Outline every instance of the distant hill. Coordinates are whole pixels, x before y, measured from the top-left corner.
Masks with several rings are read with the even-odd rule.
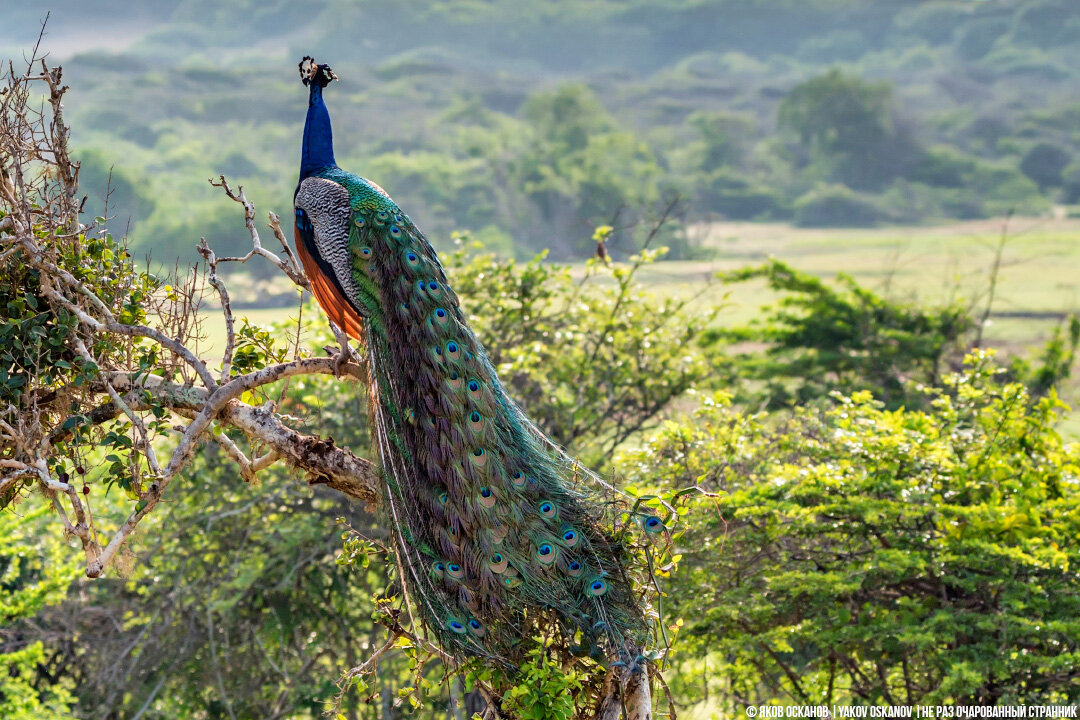
[[[639,211],[671,191],[684,196],[691,218],[784,219],[806,224],[866,224],[994,215],[1011,208],[1032,213],[1080,200],[1080,69],[1080,4],[1065,0],[985,1],[833,0],[712,0],[388,2],[331,0],[84,2],[55,2],[43,46],[66,65],[76,146],[85,153],[84,184],[98,213],[111,168],[114,188],[108,211],[156,259],[193,258],[191,248],[201,234],[238,248],[245,242],[234,211],[204,180],[222,172],[245,184],[262,209],[284,210],[291,200],[305,98],[295,75],[296,60],[307,52],[332,63],[343,79],[331,98],[341,162],[380,181],[441,242],[452,229],[467,229],[506,252],[528,253],[548,245],[564,256],[588,251],[589,227],[623,206]],[[0,26],[0,49],[15,58],[34,43],[42,9],[13,5]],[[831,93],[810,119],[780,123],[781,108],[808,102],[798,87]],[[828,126],[809,133],[809,120]]]

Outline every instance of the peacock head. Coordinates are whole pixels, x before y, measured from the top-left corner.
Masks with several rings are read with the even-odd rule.
[[[314,85],[321,88],[325,88],[331,82],[338,79],[336,75],[327,64],[319,64],[310,56],[306,56],[299,62],[299,70],[302,82],[305,86]]]

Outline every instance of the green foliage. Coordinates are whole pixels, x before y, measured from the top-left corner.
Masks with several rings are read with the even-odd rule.
[[[1072,159],[1067,151],[1051,143],[1043,142],[1032,147],[1023,157],[1020,164],[1020,170],[1042,188],[1061,186],[1063,180],[1062,173],[1070,163]]]
[[[372,620],[376,597],[385,591],[384,553],[377,554],[371,568],[343,560],[341,533],[335,531],[339,516],[372,533],[371,518],[335,492],[315,492],[277,468],[263,472],[257,488],[238,482],[233,464],[212,444],[183,478],[183,491],[171,496],[146,539],[133,541],[128,578],[112,576],[87,583],[62,606],[39,613],[35,621],[46,639],[49,654],[70,647],[56,677],[79,679],[77,707],[129,717],[145,705],[154,717],[268,717],[278,713],[315,719],[338,690],[333,682],[340,674],[363,659],[364,647],[381,641]],[[121,498],[101,497],[94,506],[97,513],[116,513]],[[354,711],[361,699],[353,695],[343,705]]]
[[[1013,32],[1013,39],[1017,42],[1042,47],[1075,42],[1080,36],[1076,31],[1080,30],[1075,24],[1063,21],[1068,16],[1073,7],[1065,0],[1038,0],[1038,1],[1025,3],[1015,16]]]
[[[781,424],[732,411],[723,397],[708,400],[691,421],[668,424],[652,443],[623,457],[621,466],[642,482],[667,487],[696,483],[712,493],[690,517],[682,564],[671,596],[687,623],[682,651],[713,654],[716,676],[728,679],[730,696],[746,703],[1005,704],[1075,703],[1080,696],[1075,680],[1080,663],[1080,586],[1074,569],[1080,561],[1080,458],[1077,447],[1064,445],[1053,427],[1060,404],[1053,395],[1034,401],[1020,384],[1000,382],[987,354],[971,355],[964,372],[944,378],[941,389],[927,389],[926,410],[887,410],[867,392],[840,397],[831,411],[800,410]]]
[[[564,85],[552,92],[536,94],[525,103],[522,114],[534,133],[531,145],[513,164],[510,179],[528,198],[539,218],[548,218],[548,227],[543,229],[548,239],[563,238],[563,244],[588,220],[598,221],[625,207],[645,207],[659,198],[657,182],[661,176],[661,169],[647,144],[629,132],[620,130],[592,92],[582,85]],[[567,252],[559,241],[552,246],[559,255]]]
[[[587,256],[586,228],[654,197],[658,185],[695,199],[690,219],[717,212],[732,218],[788,218],[792,203],[824,180],[879,198],[900,177],[937,188],[938,181],[910,173],[923,162],[921,148],[949,147],[962,159],[1002,162],[1015,172],[1026,149],[1047,141],[1076,156],[1080,150],[1075,134],[1043,126],[1022,130],[1021,120],[1077,94],[1076,62],[1080,7],[1068,2],[985,3],[752,0],[645,0],[633,4],[549,2],[536,7],[509,1],[394,4],[318,2],[303,13],[284,1],[211,7],[200,0],[150,1],[146,24],[131,32],[139,38],[119,54],[104,48],[78,53],[64,63],[81,95],[71,108],[90,213],[98,214],[109,168],[116,188],[110,203],[119,231],[130,214],[132,247],[166,265],[197,259],[188,238],[206,235],[223,255],[242,248],[247,236],[228,203],[203,180],[227,172],[261,208],[282,210],[294,186],[304,95],[287,69],[295,59],[249,53],[251,45],[284,30],[306,36],[328,57],[350,58],[340,72],[348,89],[333,103],[339,159],[385,186],[432,236],[491,228],[507,239],[499,253],[526,258],[547,247],[556,257]],[[887,220],[919,222],[918,207],[949,217],[992,216],[1009,208],[1040,211],[1057,186],[1016,185],[1012,175],[988,174],[977,187],[956,186],[947,202],[911,205]],[[67,23],[64,34],[108,37],[111,10],[93,14],[66,0],[56,8],[51,23]],[[977,126],[949,126],[948,117],[989,115],[1021,141],[1017,154],[987,144]],[[13,9],[7,26],[31,36],[39,17]],[[206,58],[233,51],[244,60],[227,67]],[[375,26],[396,28],[392,35],[371,37]]]
[[[584,277],[573,278],[568,267],[544,262],[543,254],[524,264],[500,260],[491,254],[475,254],[461,235],[458,250],[445,259],[446,269],[495,368],[515,399],[547,434],[590,464],[600,463],[618,445],[655,425],[667,407],[695,385],[707,380],[721,359],[689,348],[719,312],[719,308],[697,308],[688,300],[660,299],[643,289],[638,276],[641,270],[663,256],[665,249],[642,250],[625,266],[610,266],[593,259],[586,264]]]
[[[710,331],[707,337],[766,344],[766,351],[757,350],[737,358],[740,378],[752,381],[746,391],[753,400],[773,409],[823,399],[833,392],[851,393],[867,389],[892,408],[916,405],[924,398],[920,385],[937,386],[949,355],[959,349],[963,336],[973,328],[973,320],[959,304],[933,309],[889,300],[856,283],[851,277],[840,275],[838,288],[776,260],[760,266],[750,267],[720,275],[726,282],[744,282],[760,278],[782,296],[772,310],[746,327]]]
[[[70,717],[70,706],[74,700],[69,683],[50,681],[48,674],[57,670],[57,658],[51,649],[47,652],[43,642],[20,624],[63,599],[77,571],[74,557],[69,548],[51,540],[49,534],[40,532],[43,518],[50,510],[43,506],[20,516],[11,511],[0,512],[0,536],[6,540],[0,548],[0,716],[10,720],[59,720]]]
[[[784,198],[779,192],[737,171],[722,167],[702,177],[698,196],[701,209],[717,212],[730,219],[737,220],[769,218],[782,218],[788,215],[790,211]],[[831,221],[845,221],[849,219],[849,214],[833,215]]]
[[[978,60],[985,56],[997,41],[1009,31],[1009,23],[1006,19],[988,18],[974,21],[959,31],[956,46],[956,51],[963,59],[971,61]]]
[[[575,714],[575,691],[581,690],[581,683],[574,674],[564,672],[562,668],[548,656],[546,647],[538,646],[528,655],[529,659],[522,668],[515,685],[504,694],[504,710],[520,720],[571,720]]]
[[[1011,360],[1009,369],[1016,378],[1024,382],[1033,397],[1047,396],[1071,376],[1077,357],[1077,351],[1080,346],[1080,317],[1073,315],[1065,322],[1055,328],[1050,338],[1041,350],[1034,365],[1018,357]]]
[[[753,120],[749,117],[723,113],[697,112],[688,117],[688,122],[694,126],[701,135],[705,148],[700,160],[702,170],[710,171],[725,165],[740,165],[755,135]]]
[[[879,221],[885,218],[885,214],[870,197],[856,193],[843,185],[822,185],[798,198],[794,204],[794,218],[797,225],[805,227],[860,227],[873,226]]]
[[[146,190],[99,151],[91,149],[80,154],[79,184],[87,199],[84,210],[88,217],[107,217],[112,227],[126,229],[135,218],[147,218],[153,211],[154,203],[147,195]]]
[[[83,395],[90,384],[98,380],[99,366],[72,351],[77,342],[94,343],[95,356],[100,359],[126,358],[132,370],[166,376],[171,370],[158,359],[155,346],[89,337],[79,330],[75,312],[67,307],[55,312],[44,298],[40,271],[29,263],[22,248],[15,248],[4,256],[0,287],[0,418],[19,425],[20,413],[32,419],[37,433],[50,433],[56,453],[50,456],[50,472],[65,479],[73,472],[85,476],[85,455],[93,446],[109,464],[105,473],[98,474],[95,481],[107,486],[118,483],[127,490],[131,483],[132,444],[124,431],[126,419],[91,425],[89,415],[94,409]],[[35,226],[34,230],[50,261],[96,294],[104,304],[115,309],[119,322],[131,325],[145,320],[148,301],[162,286],[153,274],[136,270],[126,247],[107,233],[93,235],[82,233],[61,237]],[[0,510],[15,499],[32,476],[11,485],[0,499]],[[62,387],[71,398],[68,405],[60,410],[51,402]],[[4,450],[5,459],[14,459],[18,449],[10,444]],[[162,413],[157,413],[156,429],[162,426]]]
[[[781,130],[793,133],[815,162],[823,167],[827,177],[852,186],[878,189],[885,183],[905,171],[905,162],[910,160],[911,148],[906,138],[896,132],[892,117],[892,87],[887,83],[865,81],[834,69],[825,74],[797,85],[783,98],[778,111],[778,123]]]

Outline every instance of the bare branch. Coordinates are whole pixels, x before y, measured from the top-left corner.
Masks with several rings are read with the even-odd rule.
[[[218,181],[208,180],[215,187],[221,187],[229,198],[243,206],[245,214],[245,223],[252,240],[252,248],[245,256],[219,258],[217,262],[232,262],[245,263],[256,255],[266,258],[276,266],[298,286],[306,290],[310,289],[309,282],[301,270],[281,231],[279,217],[271,212],[270,219],[270,226],[284,247],[289,259],[288,264],[272,252],[263,247],[255,222],[255,209],[253,204],[247,199],[241,186],[234,192],[222,174]]]

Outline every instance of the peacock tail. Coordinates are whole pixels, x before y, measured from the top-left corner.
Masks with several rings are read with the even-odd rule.
[[[619,658],[637,654],[647,636],[647,625],[625,572],[623,547],[604,530],[602,509],[577,489],[580,466],[553,446],[508,395],[469,324],[435,251],[417,226],[377,184],[336,167],[322,89],[334,77],[328,68],[310,63],[300,71],[312,85],[300,181],[295,194],[297,248],[319,303],[337,324],[366,347],[374,444],[382,471],[385,512],[408,595],[444,648],[453,653],[505,659],[514,655],[528,616],[548,611],[569,637],[580,633],[580,649],[599,657]]]

